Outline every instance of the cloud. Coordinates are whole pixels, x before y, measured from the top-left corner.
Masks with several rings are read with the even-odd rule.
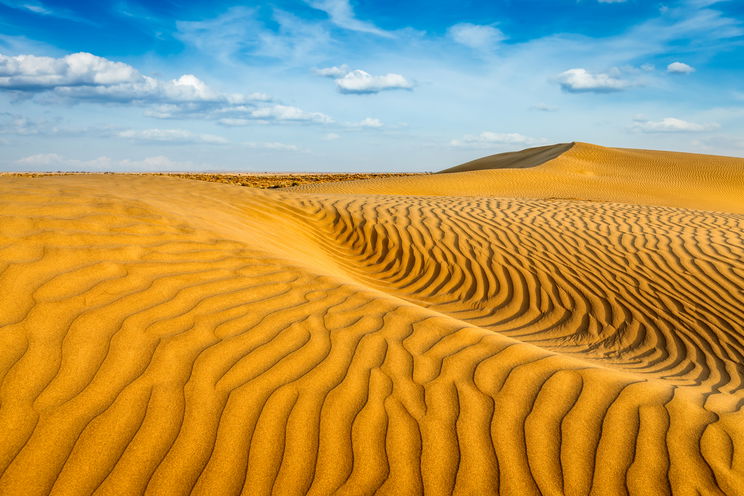
[[[687,64],[680,62],[672,62],[667,67],[667,72],[675,74],[687,74],[695,72],[695,68]]]
[[[340,135],[339,135],[335,133],[327,133],[329,134],[325,134],[322,139],[326,141],[332,141],[340,139]]]
[[[714,130],[720,127],[717,123],[712,123],[700,124],[686,121],[672,117],[668,117],[658,121],[653,121],[637,118],[631,127],[632,130],[647,133],[667,133],[690,132],[697,132]]]
[[[518,145],[527,147],[546,143],[545,138],[534,138],[515,133],[498,133],[486,131],[476,135],[466,135],[460,139],[451,140],[450,145],[456,147],[485,148],[491,148],[495,145]]]
[[[119,62],[115,62],[84,52],[79,52],[61,58],[41,57],[30,55],[7,56],[0,54],[0,87],[13,90],[32,91],[69,86],[104,86],[139,82],[143,77],[132,66]]]
[[[291,121],[300,122],[331,123],[334,121],[328,116],[319,112],[306,112],[296,107],[281,105],[272,105],[274,106],[263,107],[250,112],[251,118],[267,121]]]
[[[125,103],[148,102],[219,102],[232,104],[245,103],[254,98],[239,94],[223,94],[213,90],[193,74],[185,74],[175,79],[164,81],[144,75],[128,64],[112,61],[83,51],[58,58],[27,55],[7,56],[0,54],[0,88],[9,91],[34,93],[49,92],[61,97],[83,100],[98,100]],[[255,97],[264,97],[258,93]]]
[[[326,124],[333,121],[330,117],[319,112],[308,112],[296,107],[269,103],[272,99],[264,93],[232,94],[217,92],[193,74],[185,74],[175,79],[164,81],[144,75],[131,66],[87,53],[77,53],[58,58],[28,55],[8,56],[0,55],[0,89],[33,95],[49,94],[63,101],[132,104],[148,107],[144,115],[162,119],[196,119],[217,120],[226,125],[233,125],[237,122],[252,120],[279,122],[288,121]]]
[[[627,1],[628,0],[598,0],[599,3],[623,3]]]
[[[210,170],[211,166],[204,164],[197,164],[189,161],[181,162],[172,160],[166,156],[153,156],[138,160],[125,159],[121,160],[115,160],[105,156],[90,160],[70,159],[55,153],[29,155],[14,162],[24,170],[62,170],[85,171],[171,171],[194,170]]]
[[[621,91],[634,85],[632,83],[604,73],[593,74],[582,68],[574,68],[566,71],[560,74],[557,79],[563,90],[574,93],[585,92],[606,93],[610,92]]]
[[[349,127],[370,128],[379,128],[383,127],[382,121],[376,118],[367,117],[361,121],[356,123],[351,123]]]
[[[352,94],[370,94],[388,90],[403,89],[409,90],[413,88],[413,84],[400,74],[390,73],[378,76],[374,76],[362,70],[353,70],[340,78],[336,79],[336,85],[341,93]]]
[[[362,70],[349,70],[348,65],[344,65],[313,69],[314,74],[324,77],[334,78],[338,89],[341,93],[352,94],[367,94],[378,93],[385,90],[404,89],[412,89],[414,85],[403,76],[399,74],[389,73],[384,75],[376,76]]]
[[[456,42],[475,49],[485,49],[492,48],[506,38],[502,31],[490,25],[479,25],[468,23],[459,23],[452,26],[448,29],[448,35]]]
[[[332,118],[323,113],[317,112],[307,112],[297,107],[282,105],[272,105],[255,109],[245,106],[221,109],[214,114],[221,117],[217,121],[220,125],[231,127],[238,127],[250,125],[256,122],[291,122],[306,123],[329,124],[334,122]]]
[[[273,58],[285,64],[307,64],[308,60],[321,57],[321,54],[327,53],[332,42],[329,32],[321,23],[312,23],[279,9],[273,9],[273,23],[264,23],[259,20],[255,9],[237,6],[229,9],[215,18],[197,21],[177,21],[174,37],[195,48],[208,56],[230,65],[243,64],[249,56],[255,56]]]
[[[362,21],[356,18],[352,8],[348,0],[305,0],[308,5],[315,9],[325,12],[329,17],[332,23],[342,28],[354,31],[368,33],[389,38],[394,36],[390,33],[383,30],[370,23]]]
[[[345,65],[323,68],[313,69],[313,72],[317,75],[324,77],[335,78],[343,77],[350,72],[348,66],[344,64]]]
[[[141,142],[162,143],[187,144],[227,144],[228,140],[220,136],[205,134],[196,134],[186,130],[178,129],[152,129],[136,130],[130,129],[118,132],[116,136],[123,138]]]
[[[300,149],[295,145],[278,142],[246,142],[242,144],[248,148],[255,149],[259,149],[279,151],[300,151]]]

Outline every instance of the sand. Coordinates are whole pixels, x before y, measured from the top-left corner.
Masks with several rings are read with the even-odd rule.
[[[744,486],[744,159],[604,148],[577,142],[552,159],[523,168],[493,169],[266,190],[168,177],[101,175],[0,178],[0,491],[1,495],[159,494],[457,494],[472,495],[743,494]]]

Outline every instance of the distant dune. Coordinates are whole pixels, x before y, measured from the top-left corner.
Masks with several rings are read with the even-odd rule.
[[[281,190],[263,190],[169,177],[108,175],[0,177],[0,489],[0,495],[261,494],[585,495],[744,494],[744,159],[603,147],[577,142],[481,159],[438,174],[307,185]]]
[[[474,160],[451,168],[445,169],[442,173],[460,172],[477,171],[491,169],[518,169],[535,167],[556,158],[573,147],[574,143],[565,143],[553,145],[531,148],[516,152],[510,152],[493,155]]]
[[[297,191],[324,193],[491,197],[546,199],[571,199],[679,207],[744,213],[744,159],[728,157],[657,151],[609,148],[578,142],[572,145],[557,145],[507,154],[487,157],[444,171],[452,173],[373,180],[298,186]],[[456,172],[461,167],[469,170],[463,172]],[[562,151],[552,159],[543,160]]]

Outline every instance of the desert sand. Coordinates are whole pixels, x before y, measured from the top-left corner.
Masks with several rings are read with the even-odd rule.
[[[97,175],[0,178],[0,495],[265,494],[661,495],[744,494],[744,159],[601,147],[577,142],[475,161],[445,173],[263,190],[162,176]]]

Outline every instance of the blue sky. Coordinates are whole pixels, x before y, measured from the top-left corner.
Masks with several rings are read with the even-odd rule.
[[[744,156],[744,2],[705,0],[654,2],[635,0],[463,0],[456,1],[278,0],[272,2],[192,1],[0,0],[0,170],[74,170],[433,171],[484,155],[552,143],[578,140],[604,145]]]

